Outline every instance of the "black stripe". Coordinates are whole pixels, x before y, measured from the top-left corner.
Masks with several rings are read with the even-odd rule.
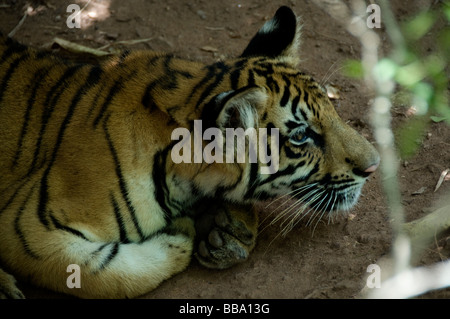
[[[21,53],[27,50],[28,49],[26,46],[19,43],[8,37],[5,42],[4,45],[8,48],[4,51],[0,60],[0,63],[5,63],[6,61],[12,54],[17,53]]]
[[[318,172],[319,168],[319,163],[317,162],[314,166],[312,170],[310,170],[308,174],[299,178],[295,179],[290,183],[293,185],[294,185],[298,183],[304,183],[304,182],[309,180],[310,177],[314,174]],[[305,161],[302,161],[296,165],[296,168],[299,168],[305,165]],[[309,162],[307,165],[310,164]]]
[[[114,194],[110,194],[111,204],[112,204],[115,217],[118,224],[120,237],[120,242],[123,243],[129,243],[130,241],[127,234],[125,224],[122,217],[119,206],[113,195]]]
[[[305,121],[308,121],[308,117],[306,113],[303,109],[300,108],[300,112],[302,116]]]
[[[272,75],[275,73],[274,70],[274,65],[272,61],[267,61],[266,59],[262,59],[256,62],[256,63],[260,68],[261,66],[262,71],[266,72],[266,75]]]
[[[90,89],[95,87],[100,80],[103,73],[103,71],[100,67],[96,66],[91,66],[87,77],[84,81],[83,84],[74,96],[71,101],[70,105],[73,106],[77,105],[82,96]]]
[[[89,239],[84,236],[84,234],[77,230],[67,226],[63,225],[51,214],[50,213],[50,218],[55,228],[68,232],[81,238],[87,241],[91,241]]]
[[[29,176],[25,176],[27,177],[23,178],[21,183],[17,188],[9,199],[5,204],[4,206],[0,208],[0,215],[3,213],[14,200],[20,191],[29,181]],[[3,197],[6,195],[2,194]]]
[[[188,98],[186,102],[186,104],[189,104],[191,100],[195,95],[200,88],[202,87],[214,76],[215,70],[213,67],[214,66],[208,66],[204,68],[208,69],[207,70],[207,73],[196,86],[192,89],[191,93]]]
[[[303,96],[303,100],[305,103],[307,107],[311,112],[312,110],[311,105],[309,103],[309,95],[307,91],[305,90],[303,90],[304,95]]]
[[[248,61],[244,59],[242,60],[237,61],[234,66],[234,70],[230,75],[230,79],[231,89],[234,90],[238,89],[239,87],[239,82],[242,70],[245,66],[247,62]]]
[[[258,193],[258,200],[260,201],[264,201],[275,198],[276,196],[277,198],[277,195],[271,194],[266,191],[261,191],[259,192]]]
[[[278,93],[280,92],[280,88],[278,84],[272,77],[273,70],[269,69],[255,69],[255,72],[265,80],[266,84],[266,86],[276,93]]]
[[[179,88],[178,87],[178,76],[181,76],[187,79],[192,79],[193,75],[189,72],[185,71],[176,70],[170,67],[170,64],[173,59],[173,56],[169,55],[165,58],[163,65],[164,67],[164,75],[160,80],[160,85],[161,85],[163,89],[169,89],[167,90]]]
[[[222,62],[219,62],[211,66],[208,66],[208,73],[205,77],[194,89],[192,95],[194,94],[197,89],[201,87],[200,85],[206,84],[208,80],[212,79],[212,81],[203,91],[197,103],[196,108],[197,110],[204,100],[211,94],[214,89],[218,87],[223,80],[225,75],[230,71],[230,67]]]
[[[290,148],[286,146],[284,148],[286,156],[291,159],[298,159],[304,157],[304,154],[302,152],[298,153],[295,152]],[[297,167],[302,166],[306,163],[302,162],[297,164],[296,163]]]
[[[22,151],[23,141],[27,131],[30,118],[30,114],[34,104],[35,100],[35,96],[38,88],[41,86],[43,78],[48,74],[51,68],[40,68],[35,74],[31,82],[34,83],[28,100],[27,105],[26,112],[24,116],[22,128],[17,147],[17,151],[13,160],[13,166],[16,166],[19,159]]]
[[[280,91],[280,88],[277,81],[272,78],[274,77],[270,76],[266,78],[266,80],[268,84],[271,88],[271,89],[277,93],[281,92]]]
[[[251,198],[255,195],[255,191],[258,185],[259,185],[258,180],[259,182],[258,175],[259,167],[258,163],[251,163],[250,165],[249,182],[249,186],[244,196],[245,199]]]
[[[300,123],[290,120],[288,120],[285,124],[284,122],[285,126],[289,129],[287,130],[293,130],[300,127],[305,126],[304,124]]]
[[[22,204],[19,208],[14,221],[14,228],[17,235],[23,247],[26,254],[35,259],[40,259],[40,256],[39,256],[30,249],[29,244],[26,239],[25,235],[20,226],[20,220],[27,204],[30,200],[32,194],[35,189],[36,185],[34,185],[30,190]]]
[[[202,111],[201,118],[204,122],[203,126],[203,130],[205,130],[216,125],[216,122],[221,112],[228,101],[239,94],[248,90],[253,87],[242,87],[237,90],[233,91],[225,96],[225,97],[219,100],[218,101],[217,96],[213,98],[204,106]]]
[[[281,107],[285,107],[289,101],[290,93],[289,86],[290,84],[288,83],[284,88],[284,92],[282,97],[280,101],[280,105]]]
[[[256,85],[255,78],[255,74],[253,70],[251,68],[248,73],[248,78],[247,83],[248,81],[247,85],[250,86],[254,86]]]
[[[339,185],[337,188],[336,186],[332,187],[333,192],[334,191],[341,191],[354,186],[358,185],[360,183],[358,183],[351,179],[352,180],[347,180],[339,182],[340,183],[334,182],[322,182],[320,183],[327,186],[334,185]]]
[[[142,99],[142,103],[145,108],[149,108],[152,104],[152,93],[153,89],[157,86],[164,90],[171,90],[179,88],[178,79],[178,75],[187,79],[192,79],[193,75],[191,73],[184,71],[176,70],[170,67],[170,65],[173,59],[173,55],[167,55],[163,57],[160,58],[163,59],[163,66],[162,64],[164,70],[162,76],[154,80],[148,84],[144,92]],[[154,61],[152,58],[151,65]],[[163,106],[164,109],[166,106]]]
[[[94,110],[97,106],[97,104],[102,92],[103,92],[104,84],[105,83],[103,83],[98,86],[98,90],[93,99],[90,103],[89,112],[88,110],[87,118],[89,119],[91,116]]]
[[[269,112],[265,111],[262,117],[262,122],[265,122],[267,119],[268,113]]]
[[[241,72],[241,70],[234,70],[230,75],[230,79],[231,89],[234,90],[238,89],[239,85],[240,76]]]
[[[0,86],[0,107],[1,107],[4,94],[8,85],[8,83],[12,76],[15,70],[18,68],[19,64],[29,57],[28,51],[17,58],[11,63],[2,80],[2,82]]]
[[[93,123],[95,129],[97,127],[100,121],[104,115],[109,105],[114,97],[120,90],[122,87],[123,79],[122,77],[115,81],[108,94],[100,110]]]
[[[177,77],[178,71],[176,71],[170,68],[170,64],[173,58],[171,55],[167,55],[164,60],[163,62],[163,66],[164,70],[163,75],[157,81],[158,85],[164,90],[170,90],[177,89],[178,87]]]
[[[317,161],[312,170],[310,170],[310,171],[305,177],[304,175],[304,180],[307,181],[311,178],[311,176],[315,174],[319,171],[319,167],[320,161]]]
[[[300,100],[300,96],[298,94],[293,100],[291,106],[291,111],[294,116],[297,120],[301,121],[302,120],[298,117],[297,112],[298,104]],[[306,122],[307,118],[306,115],[305,113],[304,119]],[[304,114],[304,113],[301,109],[302,115]]]
[[[270,122],[266,125],[267,131],[267,136],[270,137],[272,133],[272,129],[277,129],[273,123],[271,122]],[[286,143],[289,138],[289,137],[282,134],[280,134],[279,137],[279,145],[282,145]],[[269,150],[270,152],[270,147]]]
[[[122,65],[126,58],[131,54],[131,50],[127,49],[125,49],[121,54],[119,58],[119,65]]]
[[[41,222],[48,228],[49,224],[46,218],[46,209],[48,201],[48,179],[50,171],[56,159],[57,154],[62,143],[65,131],[73,116],[77,105],[82,96],[90,86],[94,85],[95,81],[99,79],[98,74],[98,70],[92,67],[88,76],[83,85],[78,89],[73,98],[70,105],[65,117],[60,127],[50,160],[48,166],[43,175],[41,182],[38,210],[38,215]]]
[[[156,153],[154,157],[153,167],[152,174],[152,178],[155,185],[155,198],[164,213],[164,218],[167,224],[171,223],[170,222],[171,216],[171,211],[166,204],[165,198],[168,193],[168,189],[166,181],[166,162],[169,150],[171,149],[174,143],[171,143],[171,146],[162,151]]]
[[[33,157],[33,160],[27,175],[29,175],[35,170],[40,150],[41,150],[41,145],[46,129],[47,125],[55,107],[55,102],[63,92],[65,88],[66,81],[75,74],[77,70],[81,68],[81,65],[75,65],[75,66],[68,68],[53,86],[49,89],[45,100],[43,104],[45,108],[42,115],[41,122],[41,128],[37,140]]]
[[[207,97],[211,94],[214,89],[222,82],[225,75],[230,69],[227,65],[222,62],[220,62],[212,66],[214,76],[214,80],[204,89],[200,98],[198,102],[197,106]]]
[[[101,253],[103,249],[104,249],[109,245],[111,244],[108,243],[104,243],[106,244],[101,245],[97,250],[93,252],[93,255],[97,255]]]
[[[136,212],[134,207],[129,196],[129,192],[122,172],[121,167],[120,161],[116,150],[113,144],[113,142],[108,129],[107,123],[110,115],[107,115],[104,119],[103,124],[103,128],[105,133],[105,137],[107,141],[113,160],[116,174],[118,178],[119,186],[122,197],[126,204],[128,210],[132,219],[134,225],[139,236],[141,241],[145,239],[141,228],[137,219]]]
[[[106,257],[102,263],[99,268],[99,270],[104,269],[108,266],[111,261],[116,257],[119,251],[119,247],[120,243],[111,243],[112,247],[109,253]],[[102,246],[101,249],[102,249],[106,246]]]
[[[144,94],[141,102],[146,109],[148,109],[153,105],[152,92],[158,81],[159,80],[154,80],[148,84],[144,92]]]
[[[305,134],[309,137],[314,141],[315,145],[323,150],[325,149],[325,141],[323,136],[317,133],[312,129],[308,127],[305,131]]]
[[[288,166],[282,170],[279,170],[277,173],[269,175],[265,180],[263,180],[261,184],[265,184],[271,182],[276,179],[283,176],[290,175],[294,174],[297,168],[295,165],[290,165]]]

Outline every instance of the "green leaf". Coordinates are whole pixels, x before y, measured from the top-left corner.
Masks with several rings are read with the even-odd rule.
[[[427,71],[424,66],[421,60],[417,60],[409,64],[401,67],[400,67],[396,75],[396,79],[398,83],[404,86],[408,87],[412,86],[423,79],[426,75]]]
[[[444,14],[449,22],[450,20],[450,2],[444,2],[443,6],[443,10]]]
[[[428,119],[424,116],[422,117],[417,117],[413,118],[405,123],[396,130],[397,143],[400,155],[402,159],[408,159],[414,155],[421,144],[428,124]]]
[[[436,54],[431,54],[424,59],[424,64],[428,74],[432,76],[434,76],[440,74],[445,71],[446,63],[446,62],[443,56]]]
[[[423,11],[411,20],[405,23],[403,27],[404,33],[407,38],[412,41],[416,41],[422,37],[430,30],[433,25],[435,21],[435,16],[432,12],[428,11]]]
[[[447,57],[447,62],[448,62],[450,54],[450,28],[443,28],[445,29],[441,30],[437,37],[438,41],[438,44],[443,54],[443,55]]]
[[[438,123],[443,121],[446,120],[446,117],[434,116],[430,116],[430,118],[433,122]]]
[[[431,85],[425,82],[417,82],[413,89],[415,96],[419,97],[427,102],[429,102],[433,96],[434,93],[433,88]]]
[[[361,62],[362,61],[350,59],[346,61],[345,60],[343,67],[343,74],[349,77],[356,78],[362,78],[364,74],[364,71]]]

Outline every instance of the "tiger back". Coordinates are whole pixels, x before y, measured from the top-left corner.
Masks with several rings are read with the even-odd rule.
[[[65,61],[53,55],[22,46],[9,39],[2,39],[0,46],[0,214],[0,260],[4,270],[0,270],[0,293],[7,297],[22,297],[9,273],[43,287],[85,298],[134,298],[153,289],[164,280],[186,268],[193,253],[202,265],[213,268],[226,268],[245,260],[255,245],[258,219],[252,203],[288,194],[304,202],[297,216],[314,211],[320,216],[351,208],[356,202],[366,178],[378,167],[379,157],[372,145],[340,119],[322,88],[309,76],[297,70],[300,27],[292,9],[283,6],[259,31],[239,57],[209,65],[177,58],[169,54],[146,51],[126,52],[99,65],[79,64]],[[202,121],[201,136],[211,127],[226,135],[227,129],[266,129],[277,134],[278,140],[265,138],[263,147],[277,150],[276,169],[269,174],[262,174],[263,163],[250,161],[247,152],[244,161],[174,161],[174,148],[180,142],[172,132],[182,128],[190,151],[195,152],[195,121]],[[74,265],[79,266],[82,286],[75,289],[67,284],[67,269]],[[201,141],[201,155],[205,154],[208,139]],[[233,147],[236,156],[240,147]]]

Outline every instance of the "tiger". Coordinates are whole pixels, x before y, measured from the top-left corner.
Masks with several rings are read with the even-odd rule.
[[[377,170],[380,160],[376,147],[341,119],[323,87],[309,75],[297,69],[300,63],[301,21],[290,7],[283,6],[261,27],[238,57],[219,60],[209,64],[176,57],[172,54],[147,50],[128,50],[97,64],[70,61],[50,52],[29,48],[9,38],[2,38],[0,45],[0,249],[0,297],[5,298],[25,298],[16,282],[27,281],[33,285],[81,298],[134,298],[150,292],[164,281],[185,269],[193,259],[209,269],[225,269],[247,260],[256,243],[259,223],[257,204],[285,196],[302,202],[313,210],[328,214],[347,211],[355,205],[367,178]],[[263,174],[261,160],[251,162],[247,151],[244,161],[175,161],[172,154],[179,140],[173,138],[173,131],[179,128],[193,132],[194,121],[203,121],[203,133],[212,126],[223,132],[230,128],[264,128],[268,131],[263,147],[278,151],[277,169]],[[68,279],[79,269],[79,286]],[[278,143],[271,138],[271,132],[277,132]],[[187,143],[193,149],[192,134]],[[205,148],[208,140],[203,140],[200,147]]]

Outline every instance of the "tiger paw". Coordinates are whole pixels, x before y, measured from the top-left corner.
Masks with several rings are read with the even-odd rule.
[[[0,270],[0,299],[23,299],[25,298],[22,292],[18,289],[16,285],[16,281],[13,276],[10,275],[5,272],[1,269]]]
[[[220,207],[214,214],[208,213],[203,215],[197,222],[196,227],[199,237],[198,247],[196,257],[201,264],[209,268],[221,269],[228,268],[247,259],[256,242],[257,224],[256,214],[251,209],[240,207]]]

